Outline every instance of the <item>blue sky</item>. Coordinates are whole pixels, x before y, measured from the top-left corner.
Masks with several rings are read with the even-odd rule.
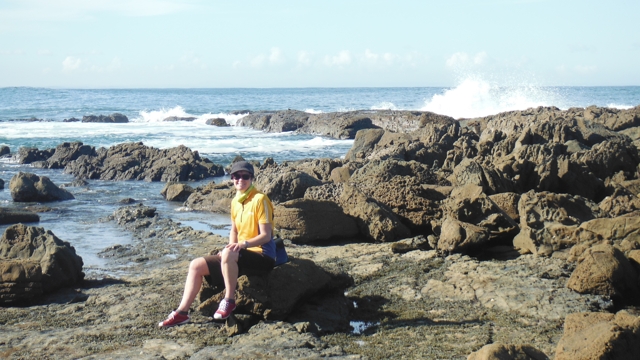
[[[290,1],[104,0],[0,0],[0,87],[21,86],[107,88],[156,87],[315,87],[454,86],[467,76],[478,76],[506,85],[533,83],[537,85],[640,85],[640,33],[637,16],[640,12],[640,1],[484,0],[417,1],[395,0]]]

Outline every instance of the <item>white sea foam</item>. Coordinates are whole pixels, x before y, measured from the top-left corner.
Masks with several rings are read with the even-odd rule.
[[[609,104],[605,107],[612,108],[613,108],[621,110],[625,110],[633,108],[633,106],[624,105],[612,103],[610,104]]]
[[[204,124],[207,120],[215,118],[222,118],[230,125],[235,126],[239,120],[248,114],[238,114],[238,115],[223,113],[208,113],[200,115],[191,114],[185,111],[183,107],[177,106],[172,108],[148,111],[139,111],[139,117],[131,120],[133,122],[163,122],[167,117],[190,118],[195,118],[194,123],[199,123]]]
[[[310,109],[305,109],[304,112],[312,114],[320,114],[324,112],[321,110],[314,110],[316,109],[308,108]]]
[[[378,104],[370,107],[371,110],[398,110],[396,106],[393,103],[389,102],[382,102]]]
[[[531,85],[503,86],[489,82],[479,77],[469,76],[462,81],[457,87],[447,90],[442,94],[437,94],[426,100],[424,105],[420,110],[451,116],[455,118],[469,118],[485,116],[513,110],[522,110],[533,107],[554,105],[555,94],[538,86]]]

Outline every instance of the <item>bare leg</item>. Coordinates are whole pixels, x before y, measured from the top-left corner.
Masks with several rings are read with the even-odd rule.
[[[209,270],[204,258],[197,258],[192,260],[190,264],[182,300],[177,310],[179,311],[188,312],[189,309],[195,298],[200,290],[203,280],[203,276],[209,275]]]
[[[239,252],[230,251],[225,248],[222,253],[221,260],[221,264],[225,285],[225,298],[230,299],[235,299],[235,291],[237,283],[238,273],[238,264]]]

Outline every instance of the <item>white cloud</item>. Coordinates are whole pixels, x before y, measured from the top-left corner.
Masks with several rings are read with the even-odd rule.
[[[70,72],[76,70],[81,66],[82,62],[81,58],[76,58],[72,56],[67,56],[63,62],[62,61],[63,71],[68,72]]]
[[[250,62],[251,66],[256,68],[261,67],[266,59],[266,56],[263,54],[259,54],[259,55],[253,58]]]
[[[350,52],[346,50],[344,50],[339,53],[338,54],[333,56],[328,56],[330,55],[325,56],[324,63],[328,66],[342,66],[349,65],[352,61]]]
[[[280,49],[276,47],[272,47],[270,51],[269,60],[270,64],[278,64],[282,63],[286,60],[285,59]]]
[[[386,53],[378,54],[373,52],[369,49],[366,49],[362,58],[363,62],[371,65],[384,66],[389,66],[393,64],[402,60],[401,56],[391,53]]]
[[[298,53],[298,66],[303,66],[305,67],[310,65],[311,63],[311,54],[305,51],[301,51],[299,52]]]
[[[486,52],[482,51],[474,55],[471,55],[465,52],[457,52],[450,56],[446,61],[446,66],[450,68],[457,68],[473,66],[478,66],[484,64],[488,56]]]
[[[17,49],[15,50],[0,50],[0,55],[24,55],[25,53],[25,51],[21,49]]]
[[[0,14],[0,19],[18,21],[22,20],[39,21],[44,20],[63,21],[79,19],[91,19],[95,14],[104,13],[114,13],[125,16],[142,17],[166,15],[186,10],[194,7],[193,1],[187,0],[93,0],[89,1],[83,0],[58,0],[54,1],[44,0],[9,0],[13,6],[4,9]]]
[[[586,74],[592,73],[596,71],[598,67],[594,66],[582,65],[578,65],[576,66],[575,66],[574,70],[579,73]]]

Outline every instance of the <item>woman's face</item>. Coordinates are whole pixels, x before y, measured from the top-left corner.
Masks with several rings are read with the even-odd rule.
[[[252,182],[252,176],[249,172],[241,170],[242,171],[238,171],[231,175],[236,190],[243,192],[247,190],[251,184]]]

